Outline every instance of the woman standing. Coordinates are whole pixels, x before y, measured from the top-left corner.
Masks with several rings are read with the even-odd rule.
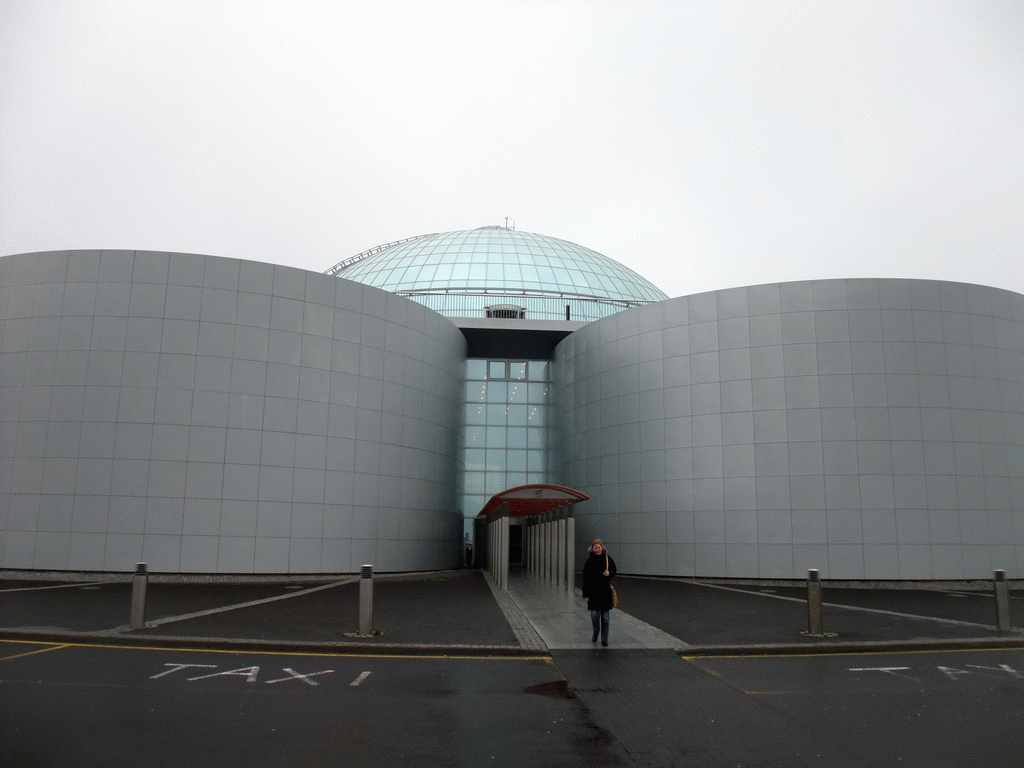
[[[613,594],[611,580],[617,573],[615,562],[604,549],[602,539],[595,539],[589,549],[589,557],[584,566],[582,580],[582,595],[590,611],[593,627],[592,642],[596,642],[600,633],[602,645],[607,647],[608,639],[610,611],[613,606]]]

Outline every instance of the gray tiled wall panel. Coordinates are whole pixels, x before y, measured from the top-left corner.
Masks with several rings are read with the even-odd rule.
[[[0,258],[0,567],[36,569],[130,570],[143,561],[154,571],[221,573],[286,572],[351,572],[370,562],[380,571],[441,569],[458,565],[462,525],[455,503],[459,401],[466,342],[452,323],[417,304],[362,285],[286,267],[190,254],[122,251],[68,251]]]
[[[1002,568],[1013,578],[1024,577],[1024,296],[992,288],[946,282],[880,279],[819,281],[748,287],[677,298],[594,322],[563,341],[556,351],[554,398],[556,403],[554,482],[580,488],[592,498],[576,510],[580,541],[602,536],[615,551],[622,570],[635,573],[735,577],[803,578],[810,567],[833,579],[981,579]],[[661,404],[661,428],[633,429],[637,396]],[[646,366],[641,377],[622,375],[631,358]]]

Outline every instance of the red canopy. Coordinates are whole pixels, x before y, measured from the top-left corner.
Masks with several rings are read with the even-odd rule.
[[[589,496],[570,488],[547,484],[531,484],[508,489],[492,497],[480,512],[481,516],[487,516],[501,508],[503,504],[508,504],[510,516],[529,516],[542,514],[554,509],[588,500]]]

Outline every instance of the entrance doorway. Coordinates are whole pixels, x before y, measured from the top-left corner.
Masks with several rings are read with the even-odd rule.
[[[572,511],[575,504],[590,498],[581,492],[560,486],[535,484],[513,488],[493,496],[475,519],[476,560],[488,570],[500,590],[507,590],[509,571],[512,566],[529,571],[529,575],[560,589],[573,591],[575,524]]]
[[[513,567],[522,567],[524,563],[524,544],[523,535],[524,527],[520,521],[518,524],[513,523],[510,527],[509,532],[509,565]]]

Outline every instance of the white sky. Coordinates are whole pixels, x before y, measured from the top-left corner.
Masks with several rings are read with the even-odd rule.
[[[969,281],[1024,292],[1024,8],[1020,0],[738,1],[717,0],[340,2],[228,0],[0,0],[0,254],[68,248],[117,248],[183,251],[267,261],[319,271],[374,245],[421,234],[515,221],[517,228],[575,241],[628,265],[674,296],[739,285],[833,277],[914,277]]]

